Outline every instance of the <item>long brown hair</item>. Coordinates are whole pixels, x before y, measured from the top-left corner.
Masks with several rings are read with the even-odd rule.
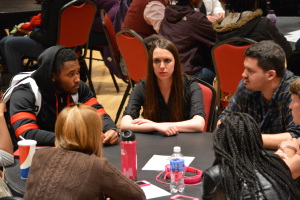
[[[158,112],[159,108],[158,98],[157,97],[160,91],[158,85],[156,76],[154,72],[153,65],[153,51],[157,48],[165,49],[172,53],[175,62],[174,71],[172,75],[172,79],[173,79],[172,83],[171,90],[168,102],[168,121],[172,122],[183,121],[183,101],[184,95],[182,70],[179,56],[178,51],[175,45],[171,42],[165,39],[159,39],[154,41],[153,41],[149,51],[148,64],[145,93],[144,108],[144,118],[154,121],[160,121],[161,117]]]

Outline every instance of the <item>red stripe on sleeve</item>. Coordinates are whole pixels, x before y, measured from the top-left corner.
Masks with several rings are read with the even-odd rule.
[[[97,113],[101,114],[99,115],[107,114],[105,110],[102,108],[101,108],[97,110]]]
[[[39,129],[38,125],[34,124],[26,124],[24,125],[23,125],[16,129],[18,130],[15,131],[15,135],[18,137],[23,133],[28,130],[31,129]]]
[[[92,106],[96,104],[100,104],[99,103],[95,97],[92,97],[92,98],[88,100],[85,102],[84,103],[85,105]]]
[[[36,117],[35,114],[30,113],[26,112],[20,112],[15,114],[11,117],[10,121],[12,125],[17,121],[23,119],[32,119],[36,121]]]

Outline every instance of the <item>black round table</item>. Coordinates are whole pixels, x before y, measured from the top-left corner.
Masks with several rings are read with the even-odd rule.
[[[136,133],[137,151],[138,176],[138,180],[146,180],[155,185],[170,192],[169,185],[161,183],[156,181],[156,177],[161,171],[147,171],[142,169],[153,155],[172,155],[174,146],[180,146],[182,154],[185,156],[191,156],[196,158],[191,162],[190,166],[203,170],[209,168],[212,164],[214,160],[213,143],[213,133],[181,133],[176,136],[167,137],[160,133],[157,132],[153,133]],[[20,179],[20,174],[19,163],[16,159],[14,166],[7,167],[5,177],[8,185],[16,197],[17,196],[24,196],[26,180]],[[113,146],[107,146],[103,148],[103,157],[106,157],[116,168],[120,169],[121,160],[120,149],[120,144]],[[186,195],[201,198],[201,192],[202,184],[194,186],[186,186],[183,194]],[[163,196],[165,197],[155,198],[155,200],[165,199],[169,199],[171,196]]]

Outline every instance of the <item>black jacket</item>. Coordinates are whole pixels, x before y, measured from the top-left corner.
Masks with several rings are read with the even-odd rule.
[[[38,146],[53,146],[54,144],[55,136],[54,129],[57,116],[64,107],[75,105],[69,93],[57,94],[56,95],[54,85],[51,78],[52,70],[55,64],[54,62],[58,51],[65,47],[57,46],[53,46],[44,51],[39,57],[38,60],[39,68],[32,75],[38,86],[42,97],[42,101],[40,111],[36,117],[35,112],[35,97],[29,84],[24,84],[15,88],[11,96],[8,107],[10,117],[10,121],[17,137],[20,135],[28,139],[32,139],[36,140]],[[97,109],[97,112],[103,117],[103,133],[111,129],[117,129],[116,125],[105,111],[102,105],[98,103],[98,102],[91,91],[84,82],[81,81],[78,91],[78,102],[91,106]]]
[[[215,40],[216,34],[212,27],[211,23],[203,13],[197,12],[190,6],[167,6],[165,13],[165,16],[160,26],[159,35],[161,35],[175,44],[178,50],[180,58],[181,63],[184,73],[192,75],[199,71],[203,68],[211,68],[213,71],[213,67],[211,61],[211,47],[215,44]]]
[[[219,19],[213,23],[213,27],[217,34],[217,42],[233,37],[245,37],[259,42],[263,40],[272,40],[281,46],[285,52],[288,59],[292,52],[292,48],[290,44],[283,35],[271,21],[267,18],[261,18],[262,12],[261,10],[256,10],[250,15],[246,17],[241,18],[235,23],[231,23],[225,26],[221,26],[223,19]]]
[[[203,194],[202,199],[205,200],[226,200],[228,199],[222,186],[221,181],[220,173],[220,169],[218,165],[215,165],[205,171],[203,174],[202,180],[203,184]],[[283,199],[279,198],[278,192],[277,192],[272,184],[276,184],[275,181],[273,183],[266,178],[273,179],[270,177],[266,177],[261,174],[257,171],[257,175],[264,188],[264,192],[267,198],[268,199],[277,200],[281,200]],[[241,199],[248,200],[252,200],[250,191],[248,190],[246,185],[244,185],[243,191],[240,195]],[[264,199],[262,193],[258,191],[257,195],[257,199],[262,200]],[[287,185],[287,188],[282,189],[288,191],[289,189]],[[289,199],[289,196],[287,196],[286,199]]]

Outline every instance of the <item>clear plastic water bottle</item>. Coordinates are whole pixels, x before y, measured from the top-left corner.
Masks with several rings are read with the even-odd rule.
[[[277,20],[276,16],[274,12],[274,10],[269,10],[269,12],[267,16],[267,18],[269,18],[270,19],[272,23],[276,24]]]
[[[175,146],[174,148],[174,152],[171,157],[170,162],[170,173],[171,177],[170,190],[172,194],[179,193],[177,192],[182,193],[184,189],[185,185],[184,184],[184,175],[185,169],[184,158],[182,154],[181,153],[181,149],[179,146]]]

